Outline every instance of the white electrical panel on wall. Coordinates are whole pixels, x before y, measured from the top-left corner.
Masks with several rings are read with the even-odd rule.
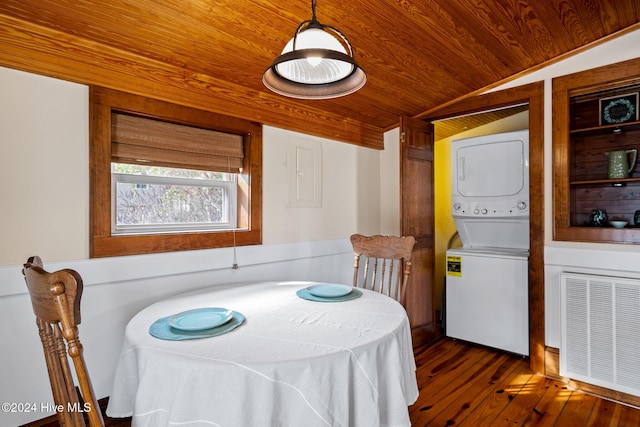
[[[321,207],[322,175],[322,143],[306,139],[290,138],[288,145],[288,174],[289,196],[289,207]]]

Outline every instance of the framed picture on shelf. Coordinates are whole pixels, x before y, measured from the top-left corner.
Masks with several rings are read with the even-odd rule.
[[[600,113],[600,125],[619,124],[638,120],[638,92],[604,98],[599,99]]]

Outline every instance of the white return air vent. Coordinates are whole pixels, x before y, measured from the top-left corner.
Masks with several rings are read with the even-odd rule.
[[[562,332],[560,353],[561,375],[577,380],[619,391],[640,396],[640,280],[627,278],[569,273],[562,273],[561,278],[561,314]]]

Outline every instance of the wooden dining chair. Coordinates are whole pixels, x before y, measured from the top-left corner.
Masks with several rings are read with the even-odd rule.
[[[411,269],[411,256],[415,242],[415,238],[411,236],[402,237],[377,235],[371,236],[366,236],[355,234],[350,238],[355,256],[353,286],[378,291],[397,300],[404,306],[406,289]],[[360,269],[361,259],[364,255],[365,260],[364,267]]]
[[[104,421],[93,390],[83,357],[83,348],[79,338],[77,325],[81,322],[80,303],[84,284],[79,274],[73,270],[66,269],[50,273],[45,271],[39,256],[29,258],[22,271],[28,288],[43,348],[55,404],[61,410],[57,412],[59,424],[66,427],[86,426],[85,415],[90,427],[104,426]],[[68,357],[73,361],[78,382],[78,387],[76,387],[71,373]]]

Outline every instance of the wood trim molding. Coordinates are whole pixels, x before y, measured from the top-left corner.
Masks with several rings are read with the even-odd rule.
[[[127,52],[8,16],[0,14],[0,65],[16,69],[88,85],[96,85],[170,102],[176,104],[209,111],[258,122],[265,124],[376,149],[384,149],[384,130],[306,105],[302,108],[282,97],[265,93],[256,93],[241,86],[219,80],[211,76],[194,73],[186,73],[184,69]]]
[[[570,132],[570,105],[572,97],[586,94],[595,93],[614,88],[640,84],[640,77],[638,73],[640,66],[640,57],[620,62],[557,77],[552,80],[552,129],[553,145],[552,149],[554,190],[553,199],[553,239],[559,241],[618,243],[640,244],[640,236],[636,230],[631,228],[616,230],[606,227],[582,227],[571,224],[572,199],[571,195],[572,189],[570,182],[572,157],[572,138]]]
[[[544,98],[544,82],[537,82],[526,85],[465,99],[457,103],[448,105],[434,111],[425,119],[429,121],[485,111],[492,109],[525,103],[529,103],[530,175],[530,246],[529,269],[529,295],[530,365],[533,371],[540,373],[545,372],[544,289]]]
[[[91,88],[90,153],[90,258],[203,249],[260,244],[262,240],[262,128],[258,123],[222,116],[218,114],[177,105],[95,86]],[[244,135],[245,140],[244,165],[242,175],[246,188],[241,178],[239,184],[239,198],[243,197],[241,189],[245,189],[250,193],[244,195],[249,202],[248,211],[239,208],[238,219],[241,230],[179,233],[171,234],[111,235],[111,207],[112,111],[123,111],[135,113],[159,120],[206,129],[226,131]]]

